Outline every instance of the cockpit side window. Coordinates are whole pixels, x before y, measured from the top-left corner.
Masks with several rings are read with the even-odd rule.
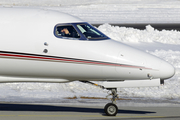
[[[78,38],[76,39],[80,38],[80,36],[73,26],[71,25],[60,25],[56,27],[55,32],[55,33],[57,37],[68,38]]]

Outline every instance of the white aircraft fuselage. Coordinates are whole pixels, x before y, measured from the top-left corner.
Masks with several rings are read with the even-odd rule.
[[[89,27],[89,24],[73,16],[58,12],[49,10],[45,10],[24,8],[25,9],[17,8],[0,8],[0,13],[1,17],[0,22],[0,72],[0,82],[69,82],[77,80],[88,81],[111,81],[134,80],[147,80],[155,79],[164,80],[173,76],[175,72],[174,67],[167,62],[159,58],[152,55],[111,39],[103,34],[97,38],[93,38],[92,35],[84,35],[90,30],[83,29],[84,26]],[[63,35],[59,33],[65,25],[76,30],[76,37],[63,37]],[[102,32],[96,31],[94,33],[99,35]]]

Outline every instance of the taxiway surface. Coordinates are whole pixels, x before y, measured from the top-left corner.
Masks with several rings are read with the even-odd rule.
[[[98,106],[94,105],[90,106],[89,105],[85,106],[80,105],[74,105],[70,104],[70,105],[65,104],[65,105],[61,104],[49,103],[45,103],[41,104],[37,103],[0,103],[0,120],[52,120],[97,120],[101,119],[114,120],[120,120],[118,119],[125,120],[130,120],[134,119],[143,120],[149,119],[147,120],[163,120],[165,119],[170,120],[168,119],[175,120],[179,120],[180,118],[180,107],[178,106],[157,106],[159,107],[154,106],[150,107],[142,106],[129,107],[131,106],[122,106],[124,107],[119,106],[118,105],[119,109],[117,116],[113,117],[106,116],[104,113],[103,106]]]

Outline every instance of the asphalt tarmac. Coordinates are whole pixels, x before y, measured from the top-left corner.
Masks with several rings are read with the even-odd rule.
[[[180,107],[176,106],[161,106],[155,107],[157,106],[152,107],[140,106],[133,107],[127,106],[122,106],[124,107],[118,106],[118,108],[119,108],[117,116],[113,117],[106,116],[104,113],[103,106],[99,106],[93,105],[92,106],[88,105],[86,106],[78,104],[79,105],[66,105],[68,104],[62,105],[64,104],[46,103],[42,104],[36,103],[0,103],[0,120],[99,120],[103,119],[110,120],[158,120],[179,120],[180,118]]]

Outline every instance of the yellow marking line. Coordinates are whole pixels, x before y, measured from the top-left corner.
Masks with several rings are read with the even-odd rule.
[[[16,115],[0,115],[0,117],[5,116],[5,117],[12,116],[18,116]]]

